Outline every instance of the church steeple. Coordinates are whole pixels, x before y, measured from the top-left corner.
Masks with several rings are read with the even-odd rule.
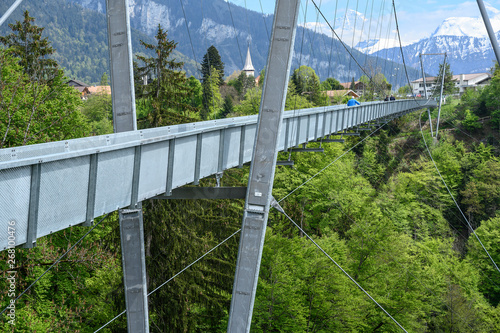
[[[250,51],[250,47],[248,44],[247,54],[245,64],[243,70],[243,72],[245,72],[247,76],[255,76],[255,69],[253,66],[251,59]]]

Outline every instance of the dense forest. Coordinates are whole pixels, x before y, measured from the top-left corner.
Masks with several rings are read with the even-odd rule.
[[[279,160],[290,159],[296,162],[294,168],[277,167],[273,193],[287,215],[272,209],[269,220],[252,323],[252,332],[397,332],[401,329],[334,264],[332,259],[409,332],[500,332],[500,273],[494,264],[500,262],[500,170],[499,157],[500,103],[500,70],[496,68],[490,85],[480,91],[469,91],[460,98],[448,98],[442,112],[438,139],[431,138],[426,109],[393,121],[355,137],[346,137],[345,143],[323,143],[324,153],[280,153]],[[226,329],[242,215],[243,200],[151,200],[143,201],[148,288],[152,292],[149,302],[151,332],[220,332]],[[95,332],[125,309],[118,216],[116,212],[97,219],[93,230],[79,225],[37,240],[36,249],[16,248],[16,267],[7,268],[8,251],[0,252],[2,310],[9,304],[7,270],[16,271],[16,295],[26,291],[16,304],[15,327],[4,314],[0,325],[2,332]],[[3,148],[112,132],[110,96],[96,95],[83,102],[76,91],[64,84],[65,72],[53,64],[44,65],[17,46],[15,39],[4,37],[0,51],[0,131]],[[176,45],[159,26],[155,41],[145,40],[138,45],[154,52],[140,55],[135,65],[137,112],[141,129],[207,119],[253,114],[258,112],[262,87],[243,74],[223,81],[224,61],[213,63],[218,50],[208,49],[201,82],[180,72],[183,63],[170,57]],[[333,77],[321,83],[313,69],[303,66],[292,70],[286,101],[287,110],[345,102],[327,98],[322,90],[336,81]],[[248,167],[226,171],[222,179],[223,186],[246,186]],[[373,80],[362,102],[389,93],[391,88],[381,76],[379,82]],[[125,314],[110,322],[101,332],[126,332]],[[225,239],[223,244],[180,275],[172,277]],[[41,31],[33,28],[28,16],[31,37],[40,37]],[[203,179],[202,186],[215,186],[216,178]],[[144,74],[153,80],[149,85],[138,84]],[[325,256],[309,239],[313,239],[330,257]],[[83,237],[82,241],[60,260],[61,256]],[[435,129],[437,110],[431,110]],[[41,53],[52,52],[47,43]]]
[[[110,73],[109,66],[109,60],[107,26],[105,15],[94,11],[82,8],[80,5],[64,0],[41,1],[25,0],[20,8],[14,12],[0,28],[0,35],[4,35],[10,32],[8,25],[13,23],[17,20],[22,20],[22,14],[21,7],[36,16],[36,24],[45,28],[44,36],[49,38],[56,51],[51,57],[58,62],[61,67],[65,69],[65,74],[68,78],[79,80],[90,85],[98,84],[103,73]],[[150,53],[140,46],[140,39],[150,42],[154,39],[135,29],[131,29],[132,49],[138,53],[140,49],[148,55]],[[196,63],[179,52],[175,52],[175,57],[186,64],[184,69],[190,75],[197,74]],[[9,1],[1,1],[0,6],[0,12],[5,13],[11,4]]]

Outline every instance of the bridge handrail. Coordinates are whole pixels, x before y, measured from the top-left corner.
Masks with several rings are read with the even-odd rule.
[[[38,238],[83,222],[89,225],[96,217],[164,193],[170,193],[173,189],[192,183],[196,183],[201,179],[250,162],[254,146],[257,115],[208,121],[99,136],[10,148],[0,149],[0,228],[7,230],[8,221],[16,221],[16,245],[26,244],[30,246]],[[436,106],[436,101],[399,100],[392,102],[369,102],[355,107],[333,106],[285,111],[278,147],[280,151],[333,134],[348,130],[375,120],[395,118],[419,109]],[[7,233],[0,234],[0,250],[10,246]]]

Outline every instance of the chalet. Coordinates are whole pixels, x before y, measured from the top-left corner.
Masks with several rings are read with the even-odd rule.
[[[462,95],[466,90],[471,89],[476,89],[480,87],[484,86],[490,83],[491,79],[491,74],[487,73],[479,73],[475,74],[465,74],[453,75],[453,81],[455,82],[455,86],[459,89],[457,95]],[[425,94],[423,81],[423,77],[419,79],[411,82],[412,91],[415,96],[424,96]],[[427,90],[427,95],[431,96],[436,88],[441,83],[437,83],[437,77],[425,77],[425,90]]]
[[[364,92],[366,87],[364,83],[360,81],[356,81],[355,80],[354,85],[355,83],[353,91],[359,96],[363,95]],[[340,83],[344,88],[346,90],[350,90],[351,88],[352,82],[347,82],[345,83]]]
[[[70,80],[66,82],[67,85],[73,87],[79,91],[81,99],[86,99],[88,94],[90,94],[89,90],[88,89],[89,85],[77,80]]]

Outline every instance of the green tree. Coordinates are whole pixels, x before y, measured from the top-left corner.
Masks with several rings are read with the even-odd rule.
[[[204,100],[206,103],[206,108],[204,109],[207,113],[203,115],[203,119],[216,119],[220,111],[223,102],[221,94],[219,88],[219,72],[216,68],[212,68],[211,72],[211,76],[204,81],[202,85],[205,96]]]
[[[84,136],[88,129],[83,116],[77,109],[82,104],[77,90],[65,84],[66,79],[63,75],[62,70],[58,70],[56,75],[51,80],[50,85],[43,81],[35,81],[27,74],[23,70],[19,63],[18,58],[13,57],[9,50],[0,50],[0,140],[0,148],[11,147],[51,141],[55,141]]]
[[[90,128],[91,135],[101,135],[113,133],[113,125],[112,104],[111,95],[104,93],[98,93],[92,95],[84,102],[80,108],[81,113],[86,117]]]
[[[478,129],[482,128],[482,124],[478,121],[479,117],[471,112],[468,108],[466,111],[465,109],[465,116],[463,120],[462,121],[462,126],[468,131],[473,132],[477,130]]]
[[[106,71],[101,77],[100,81],[100,85],[103,86],[107,86],[108,84],[108,77]]]
[[[233,104],[231,96],[227,95],[224,99],[223,108],[222,107],[221,117],[223,118],[228,117],[226,116],[230,114],[234,111],[233,107]]]
[[[238,93],[241,99],[242,98],[243,98],[248,90],[254,87],[255,87],[255,79],[253,76],[249,76],[244,72],[242,71],[238,76],[237,78],[228,82],[228,85],[234,87]]]
[[[224,64],[216,47],[211,45],[207,50],[203,58],[201,65],[202,83],[209,79],[212,74],[211,69],[214,68],[218,70],[218,80],[217,82],[220,87],[224,82],[223,78],[225,74],[224,71]]]
[[[58,75],[57,62],[47,57],[53,55],[55,51],[52,47],[48,39],[41,37],[44,29],[33,24],[35,19],[29,16],[29,12],[25,11],[23,15],[24,19],[22,22],[18,21],[14,24],[8,24],[13,32],[6,36],[0,36],[0,43],[4,44],[14,56],[20,59],[19,63],[31,80],[42,81],[50,81],[53,77]]]
[[[323,90],[343,90],[344,88],[340,83],[339,81],[335,79],[330,77],[331,78],[328,78],[324,81],[321,84]]]
[[[404,85],[398,89],[398,95],[406,97],[407,95],[412,94],[412,91],[410,86],[408,85]]]
[[[234,106],[235,115],[242,116],[247,115],[258,114],[260,106],[261,99],[262,89],[258,88],[259,87],[255,87],[249,90],[248,90],[243,101],[238,105]]]
[[[327,96],[322,90],[319,78],[313,69],[307,66],[301,66],[292,73],[291,80],[295,88],[295,94],[300,95],[306,96],[308,100],[317,106],[322,106],[327,105],[329,101]]]
[[[172,123],[172,118],[186,110],[194,109],[187,101],[191,93],[185,74],[181,70],[184,63],[178,62],[172,57],[172,53],[176,47],[178,43],[168,39],[168,33],[158,24],[158,30],[156,35],[157,45],[149,44],[143,41],[140,43],[147,49],[155,51],[156,57],[148,57],[141,55],[137,55],[137,59],[142,62],[143,66],[137,66],[135,81],[139,82],[144,75],[154,78],[150,84],[143,86],[139,94],[138,98],[151,98],[153,110],[146,116],[151,127],[165,126]]]
[[[475,237],[470,237],[467,246],[468,248],[467,259],[471,264],[480,269],[483,273],[480,278],[481,282],[479,286],[480,290],[483,294],[493,306],[497,306],[500,302],[500,286],[495,282],[498,272],[480,244]],[[495,217],[482,222],[481,226],[476,229],[476,233],[485,247],[496,263],[500,263],[500,249],[498,245],[498,239],[500,236],[500,217]]]
[[[453,78],[453,74],[450,68],[450,64],[446,62],[446,66],[444,68],[444,78],[443,95],[453,95],[457,93],[458,89],[455,84],[455,80]],[[438,75],[436,79],[436,85],[433,92],[432,97],[439,97],[441,90],[443,74],[443,64],[440,64],[439,69]]]

